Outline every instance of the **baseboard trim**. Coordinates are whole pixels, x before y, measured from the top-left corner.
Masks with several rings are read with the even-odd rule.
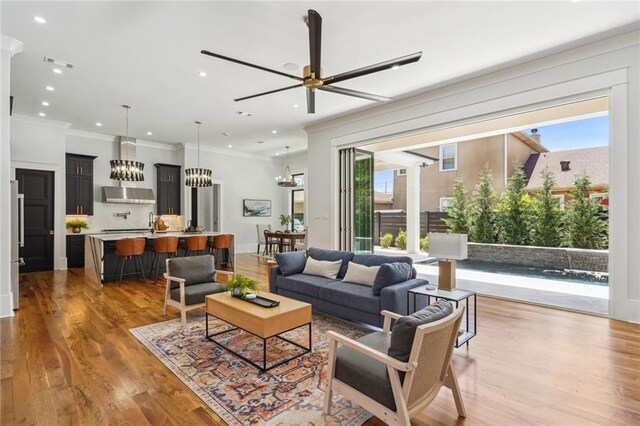
[[[5,318],[14,316],[13,305],[13,295],[11,291],[5,294],[0,294],[0,318]]]

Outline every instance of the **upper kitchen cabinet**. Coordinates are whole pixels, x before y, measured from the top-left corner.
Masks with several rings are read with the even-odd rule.
[[[157,215],[181,215],[181,166],[168,164],[156,163],[155,165],[157,173],[157,190],[156,194],[157,200]]]
[[[66,214],[71,215],[93,215],[93,162],[96,157],[84,155],[66,153]]]

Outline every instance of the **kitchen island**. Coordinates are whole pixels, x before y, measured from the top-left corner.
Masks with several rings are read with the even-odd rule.
[[[232,245],[229,251],[231,264],[235,266],[235,235],[230,233],[212,232],[139,232],[131,233],[86,234],[85,255],[85,274],[90,278],[101,285],[107,282],[119,281],[118,258],[115,254],[116,241],[129,238],[146,238],[145,252],[142,256],[142,262],[145,274],[149,275],[151,269],[154,254],[153,250],[153,239],[169,236],[173,236],[183,239],[198,236],[232,235]],[[127,262],[124,272],[124,276],[130,277],[135,275],[135,262]],[[164,256],[159,265],[160,269],[159,276],[165,271]],[[216,269],[220,269],[221,259],[216,258]]]

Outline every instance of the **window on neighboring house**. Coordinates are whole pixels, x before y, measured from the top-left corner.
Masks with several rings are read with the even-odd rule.
[[[559,199],[560,203],[560,208],[561,210],[565,210],[565,195],[563,194],[554,194],[553,197]]]
[[[603,193],[591,193],[589,196],[590,200],[596,201],[597,202],[599,207],[603,207],[604,208],[608,207],[608,198],[607,194]]]
[[[457,144],[450,144],[446,145],[440,145],[440,171],[452,171],[457,169]]]
[[[453,198],[451,197],[440,197],[439,206],[439,208],[440,212],[444,212],[448,209],[452,207],[453,203]]]
[[[400,169],[397,171],[397,175],[400,176],[406,176],[407,172],[407,169],[403,168],[404,169]]]
[[[294,180],[297,184],[299,186],[304,186],[305,184],[305,182],[304,173],[300,173],[296,174],[292,174],[292,176]]]

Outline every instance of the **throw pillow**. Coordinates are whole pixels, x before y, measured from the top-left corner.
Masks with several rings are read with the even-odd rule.
[[[397,262],[395,263],[385,263],[380,266],[375,278],[373,285],[373,295],[380,295],[383,288],[387,286],[403,282],[409,280],[411,276],[411,264]]]
[[[352,260],[354,256],[354,252],[334,250],[324,249],[313,247],[308,248],[308,256],[313,258],[317,260],[328,261],[333,261],[342,260],[342,264],[339,272],[337,277],[342,278],[345,276],[348,265],[348,262]]]
[[[380,266],[367,266],[352,262],[349,262],[347,271],[343,280],[344,282],[348,282],[352,283],[366,285],[372,287]]]
[[[306,263],[303,274],[320,276],[332,279],[336,278],[340,269],[342,265],[342,260],[330,261],[325,261],[317,260],[311,257],[308,257]]]
[[[418,311],[411,315],[402,317],[397,320],[392,328],[390,343],[387,353],[390,356],[404,362],[408,362],[416,331],[418,326],[439,320],[453,313],[453,307],[451,303],[444,300],[440,300]]]
[[[283,276],[287,276],[295,274],[302,273],[305,268],[306,262],[306,257],[303,252],[299,251],[300,252],[293,252],[279,253],[275,254],[275,259],[281,272]]]

